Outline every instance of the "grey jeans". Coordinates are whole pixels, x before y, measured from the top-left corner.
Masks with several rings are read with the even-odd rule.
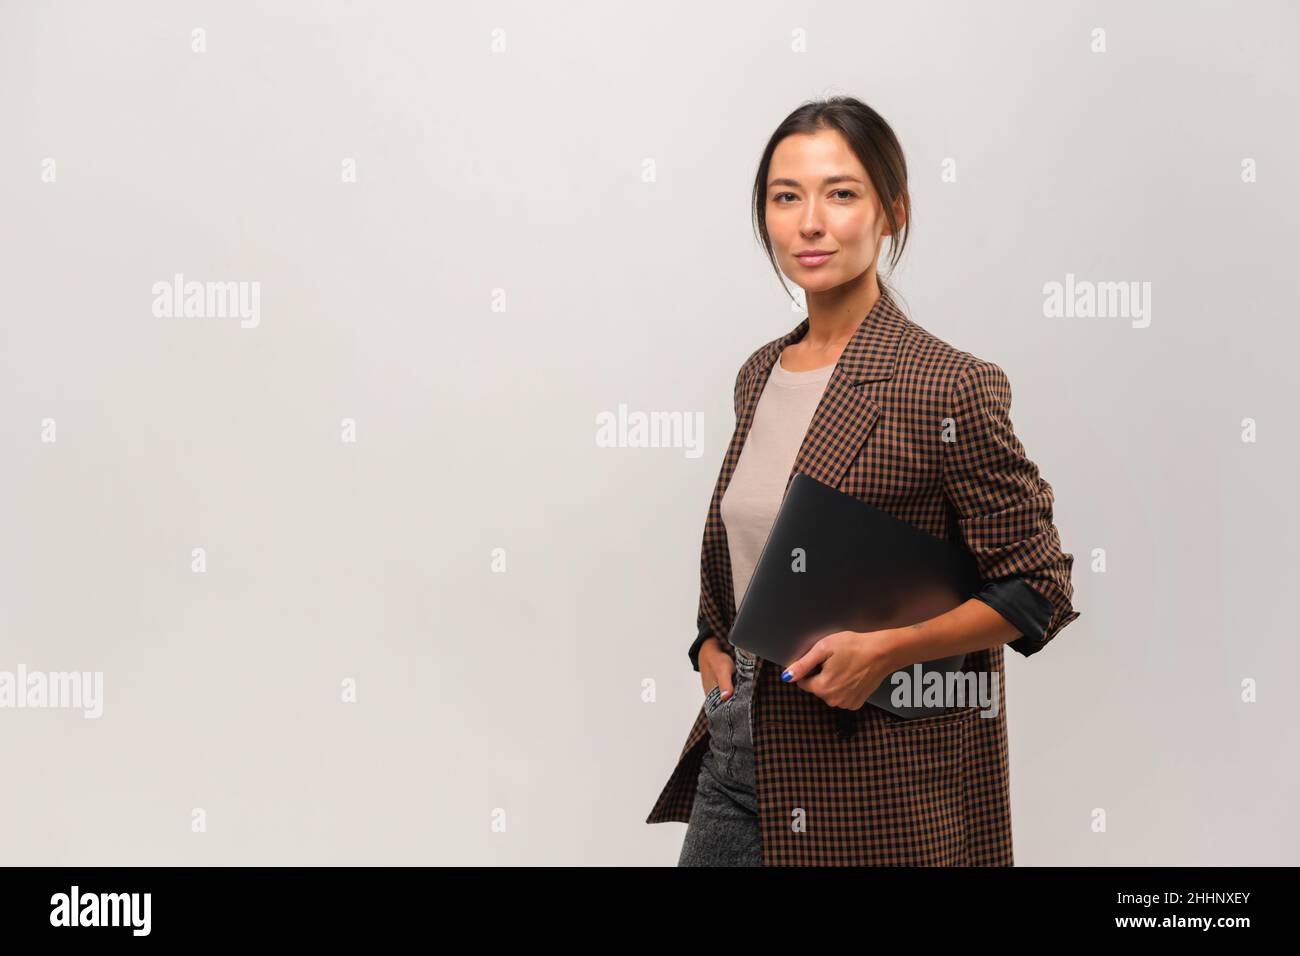
[[[677,866],[760,866],[762,862],[758,816],[751,706],[754,681],[754,662],[736,653],[732,698],[722,701],[717,684],[706,695],[705,707],[709,728],[709,747],[702,760],[696,794]]]

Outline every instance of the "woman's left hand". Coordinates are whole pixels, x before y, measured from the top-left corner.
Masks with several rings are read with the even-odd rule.
[[[891,629],[871,632],[840,631],[824,636],[806,653],[787,668],[781,678],[819,697],[829,706],[856,710],[861,708],[886,677],[901,666],[894,661]],[[821,664],[821,670],[815,674],[807,676]]]

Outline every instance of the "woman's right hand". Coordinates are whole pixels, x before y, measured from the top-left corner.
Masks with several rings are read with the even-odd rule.
[[[705,696],[717,684],[720,688],[720,700],[728,700],[733,692],[733,678],[735,666],[734,660],[728,652],[724,651],[716,637],[710,637],[701,644],[698,659],[699,667]]]

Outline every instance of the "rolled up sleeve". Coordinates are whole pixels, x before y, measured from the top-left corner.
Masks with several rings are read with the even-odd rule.
[[[943,480],[945,496],[954,508],[964,543],[973,555],[985,584],[973,597],[991,606],[1022,634],[1008,646],[1027,657],[1041,649],[1080,614],[1072,608],[1072,555],[1062,552],[1059,532],[1053,522],[1053,492],[1015,434],[1010,417],[1011,385],[1002,368],[991,362],[975,359],[958,375],[950,401],[951,429],[945,429]]]
[[[688,651],[688,655],[693,668],[697,673],[699,670],[699,664],[698,659],[700,651],[702,645],[709,637],[714,636],[702,618],[698,623],[698,634]],[[719,638],[719,641],[725,649],[730,647],[723,639]]]

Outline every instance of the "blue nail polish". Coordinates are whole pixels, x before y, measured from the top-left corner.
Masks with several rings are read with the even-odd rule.
[[[788,682],[792,677],[791,672],[787,669],[782,672],[781,677],[782,681]]]

